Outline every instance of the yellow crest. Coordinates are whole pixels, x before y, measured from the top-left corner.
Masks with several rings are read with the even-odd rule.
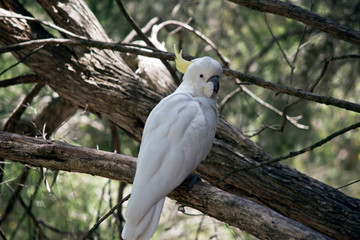
[[[174,45],[174,50],[176,58],[175,57],[176,66],[177,70],[182,73],[185,74],[185,72],[188,67],[192,62],[186,60],[182,58],[182,49],[179,54],[175,44]]]

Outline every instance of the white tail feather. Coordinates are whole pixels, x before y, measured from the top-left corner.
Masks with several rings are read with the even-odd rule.
[[[146,215],[145,214],[139,222],[138,219],[131,219],[131,212],[126,211],[126,215],[127,219],[125,226],[122,233],[122,238],[126,240],[147,240],[151,238],[156,230],[160,217],[162,210],[164,204],[165,198],[163,198],[150,208]]]

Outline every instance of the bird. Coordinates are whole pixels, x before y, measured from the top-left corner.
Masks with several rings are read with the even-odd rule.
[[[150,113],[145,123],[137,163],[137,167],[130,197],[125,213],[126,222],[121,237],[126,240],[146,240],[151,238],[155,232],[158,224],[166,196],[178,186],[196,169],[200,162],[206,158],[213,145],[219,113],[217,106],[217,94],[219,90],[219,80],[223,71],[222,67],[219,62],[212,58],[207,56],[188,61],[182,58],[182,51],[178,52],[174,45],[176,67],[178,71],[184,74],[181,83],[174,92],[161,100]]]

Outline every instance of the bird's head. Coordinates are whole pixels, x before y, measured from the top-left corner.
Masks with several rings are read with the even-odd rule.
[[[178,70],[184,74],[183,79],[183,84],[191,88],[192,94],[198,96],[215,97],[219,89],[219,78],[221,77],[223,70],[221,65],[217,61],[210,57],[197,58],[190,61],[184,60],[181,55],[183,51],[178,52],[175,46],[174,47],[176,58],[176,66]]]

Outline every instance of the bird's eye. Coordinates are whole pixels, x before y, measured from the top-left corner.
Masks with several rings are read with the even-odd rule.
[[[200,74],[200,78],[203,78],[205,76],[202,74]]]

